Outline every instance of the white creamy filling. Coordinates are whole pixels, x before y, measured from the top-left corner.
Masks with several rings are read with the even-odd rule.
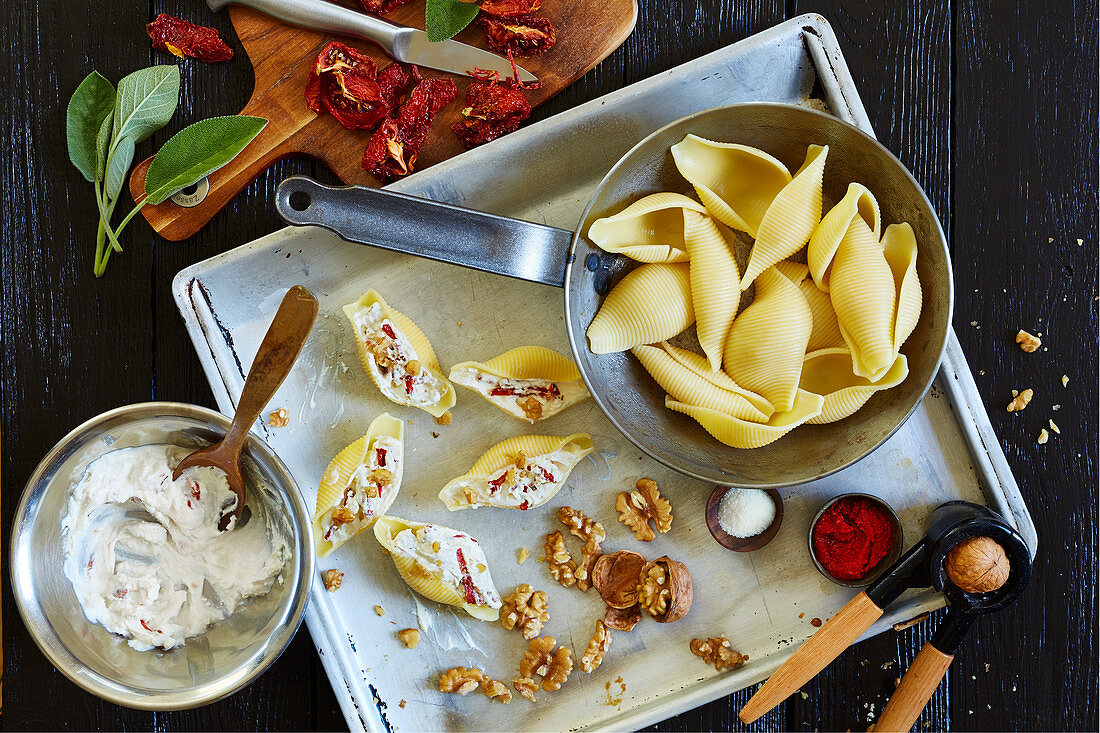
[[[246,525],[222,533],[217,526],[224,509],[235,507],[236,499],[221,470],[202,467],[188,470],[177,480],[172,480],[172,470],[190,450],[172,445],[157,444],[110,451],[91,463],[73,490],[61,527],[65,552],[64,570],[88,619],[127,639],[130,646],[139,651],[173,648],[232,614],[245,599],[266,594],[279,577],[290,554],[285,539],[271,534],[262,516],[253,516]]]
[[[492,506],[525,509],[540,505],[558,490],[577,461],[576,453],[568,449],[560,449],[554,452],[525,458],[523,467],[511,464],[494,472],[486,477],[474,477],[455,483],[454,491],[463,495],[473,504],[483,504]]]
[[[415,406],[429,406],[438,404],[446,390],[443,380],[420,361],[420,357],[403,332],[384,315],[380,303],[376,302],[367,307],[360,307],[353,313],[353,320],[361,338],[373,356],[368,365],[378,379],[379,387],[387,397],[400,404]],[[410,374],[406,367],[410,362],[417,362],[416,374]]]
[[[398,533],[392,541],[395,551],[417,562],[429,571],[434,573],[446,584],[455,588],[469,603],[494,609],[502,606],[501,600],[492,579],[485,556],[475,539],[464,533],[438,525],[429,524],[422,527],[405,529]]]
[[[379,436],[372,441],[368,451],[367,462],[358,466],[344,492],[342,499],[329,513],[329,527],[323,538],[335,544],[346,541],[357,534],[388,508],[399,488],[399,479],[402,470],[403,448],[401,441],[389,436]],[[355,518],[349,522],[334,522],[334,518],[342,515],[342,506]]]
[[[489,401],[514,416],[533,422],[551,417],[590,396],[582,380],[573,380],[566,382],[554,382],[543,379],[514,379],[496,376],[471,367],[463,367],[452,371],[451,377],[453,382],[477,391]]]

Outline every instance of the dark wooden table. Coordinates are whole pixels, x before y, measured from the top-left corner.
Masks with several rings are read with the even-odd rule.
[[[542,118],[714,50],[804,11],[822,12],[834,26],[879,138],[913,170],[942,217],[953,250],[957,296],[955,326],[997,431],[1039,530],[1040,548],[1030,589],[1013,609],[978,623],[917,729],[1080,730],[1097,726],[1097,3],[888,0],[744,0],[689,2],[640,0],[639,22],[633,36],[600,66],[535,114]],[[90,188],[67,160],[63,131],[64,106],[79,80],[94,66],[112,80],[164,57],[150,53],[142,24],[162,11],[219,27],[239,54],[229,65],[185,64],[180,107],[170,127],[139,148],[139,160],[181,126],[204,116],[233,113],[247,100],[252,78],[224,14],[216,17],[194,0],[119,1],[94,3],[12,3],[5,11],[0,82],[4,102],[0,322],[2,326],[3,544],[6,556],[12,512],[24,482],[46,449],[80,421],[120,404],[156,399],[214,403],[169,294],[170,279],[182,267],[280,228],[271,200],[275,185],[291,172],[331,178],[307,160],[289,160],[265,174],[198,235],[182,244],[160,240],[140,219],[124,235],[125,253],[114,257],[102,282],[90,275],[95,208]],[[4,727],[11,729],[337,729],[345,725],[304,627],[283,657],[257,683],[226,701],[193,711],[157,715],[118,708],[86,694],[53,669],[32,643],[11,601],[5,561],[4,565]],[[927,623],[900,633],[888,632],[856,647],[753,729],[865,729],[893,689],[894,679],[930,634]],[[748,690],[654,726],[672,730],[740,730],[736,714]],[[1012,341],[1018,327],[1043,333],[1044,350],[1025,355]],[[1011,390],[1031,387],[1037,395],[1024,413],[1005,413]],[[1063,431],[1044,446],[1035,439],[1051,416]]]

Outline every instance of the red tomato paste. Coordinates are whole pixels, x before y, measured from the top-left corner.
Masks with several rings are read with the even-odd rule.
[[[878,564],[891,548],[894,538],[894,529],[892,518],[880,505],[865,497],[854,496],[841,499],[832,504],[819,518],[812,531],[812,542],[818,561],[831,575],[840,580],[852,581],[862,579]]]

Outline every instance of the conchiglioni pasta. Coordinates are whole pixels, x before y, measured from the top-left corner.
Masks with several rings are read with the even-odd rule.
[[[690,288],[689,266],[685,263],[670,264],[643,264],[625,275],[606,297],[586,332],[591,350],[597,354],[624,351],[639,345],[658,342],[673,337],[688,328],[695,320]]]
[[[383,412],[370,424],[367,434],[342,450],[332,460],[322,475],[319,486],[313,522],[318,557],[324,557],[342,544],[369,527],[388,510],[399,492],[404,468],[403,433],[403,422]]]
[[[883,254],[890,267],[896,287],[896,314],[893,335],[893,349],[896,354],[914,329],[919,319],[922,306],[922,290],[916,269],[917,244],[912,228],[908,223],[890,225],[885,231],[882,240]]]
[[[525,346],[512,349],[486,362],[463,362],[452,366],[449,376],[451,382],[476,391],[489,402],[511,415],[532,424],[555,415],[575,404],[591,397],[574,362],[568,357],[542,346]]]
[[[758,448],[773,442],[800,425],[819,415],[824,401],[822,397],[802,390],[797,390],[790,411],[774,413],[766,423],[750,422],[716,410],[675,401],[670,397],[666,397],[665,407],[692,417],[712,436],[724,444],[736,448],[747,449]]]
[[[700,199],[711,215],[726,225],[755,237],[767,210],[775,197],[791,181],[792,176],[784,164],[772,156],[756,148],[738,144],[717,142],[689,134],[670,149],[679,171],[694,187]]]
[[[787,259],[776,263],[775,266],[779,271],[796,285],[801,285],[810,272],[807,264]]]
[[[447,483],[439,493],[439,498],[451,511],[487,506],[524,510],[543,505],[558,492],[577,463],[594,450],[590,434],[574,434],[566,437],[530,435],[514,437],[497,444],[484,453],[467,473]]]
[[[638,261],[650,263],[685,262],[689,256],[685,246],[685,218],[689,212],[705,214],[706,210],[701,204],[683,195],[669,192],[662,192],[643,197],[616,214],[598,219],[589,227],[588,238],[603,250],[624,255]]]
[[[849,186],[844,197],[824,215],[810,238],[807,250],[807,259],[811,274],[815,282],[822,291],[826,292],[830,290],[830,267],[841,241],[855,218],[860,217],[878,239],[880,232],[880,211],[877,201],[871,192],[861,184],[853,182]]]
[[[725,391],[735,392],[743,397],[755,408],[764,415],[769,416],[775,412],[775,408],[763,397],[753,392],[742,388],[727,374],[723,371],[713,372],[709,369],[709,363],[706,357],[695,352],[675,346],[666,342],[661,342],[660,346],[675,360],[698,376]]]
[[[713,372],[721,369],[723,345],[737,311],[740,298],[738,267],[729,243],[720,230],[719,225],[708,216],[684,211],[685,245],[690,258],[689,270],[692,301],[697,323],[697,337]]]
[[[763,217],[741,281],[741,289],[745,290],[764,271],[793,254],[806,245],[821,219],[822,207],[822,185],[824,168],[829,146],[809,145],[803,166],[792,179],[775,197]]]
[[[456,396],[453,387],[442,374],[432,346],[424,334],[409,318],[388,306],[377,292],[370,290],[355,302],[344,306],[343,310],[353,326],[360,359],[364,368],[384,396],[397,404],[416,407],[438,417],[455,405]]]
[[[476,539],[463,532],[440,525],[424,523],[387,516],[379,519],[374,525],[374,533],[380,544],[390,555],[400,575],[413,591],[431,600],[461,608],[470,615],[481,620],[494,621],[498,618],[502,603],[490,573],[487,560]]]
[[[824,348],[844,346],[844,341],[829,294],[820,290],[811,278],[803,279],[799,286],[809,305],[813,320],[813,328],[807,346],[807,351],[813,351]]]
[[[851,356],[847,348],[826,348],[806,354],[799,389],[823,396],[821,414],[808,420],[809,424],[821,424],[835,422],[851,415],[861,408],[875,392],[897,386],[908,376],[907,358],[899,353],[890,369],[875,383],[853,373]]]
[[[699,375],[675,359],[663,349],[656,346],[638,346],[631,351],[658,384],[676,401],[708,408],[754,422],[764,422],[770,417],[771,411],[764,412],[745,397],[744,390],[729,390],[721,388]]]
[[[793,409],[803,358],[813,325],[811,311],[801,290],[772,266],[757,278],[754,301],[735,318],[724,349],[724,369],[739,386],[762,396],[772,404],[778,413]]]

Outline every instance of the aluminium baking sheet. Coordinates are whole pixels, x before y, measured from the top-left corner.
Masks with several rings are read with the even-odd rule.
[[[638,728],[764,679],[813,631],[808,621],[831,616],[855,593],[825,581],[809,563],[806,535],[810,518],[827,497],[853,488],[883,496],[900,512],[908,544],[922,535],[921,519],[939,502],[957,497],[990,505],[1012,519],[1034,549],[1035,529],[992,430],[958,343],[952,334],[941,374],[913,418],[873,455],[833,477],[785,491],[785,520],[777,539],[757,553],[738,555],[721,549],[707,533],[702,511],[711,487],[675,474],[634,449],[589,401],[540,424],[532,432],[563,435],[580,430],[591,432],[600,452],[579,466],[563,490],[539,512],[484,509],[450,514],[434,496],[447,480],[464,472],[484,449],[527,428],[461,388],[453,425],[440,427],[425,413],[395,406],[382,398],[361,369],[340,307],[374,286],[427,332],[444,364],[486,359],[515,346],[536,342],[568,353],[560,290],[343,242],[320,229],[285,229],[183,270],[174,281],[175,297],[221,410],[230,413],[243,385],[243,374],[286,287],[302,283],[319,296],[322,314],[298,364],[271,404],[289,409],[291,424],[283,429],[256,427],[289,465],[309,503],[330,456],[362,434],[373,417],[384,410],[406,419],[408,460],[402,491],[390,513],[460,527],[482,540],[502,594],[523,581],[549,591],[551,618],[544,630],[581,655],[603,606],[595,594],[560,588],[537,561],[545,533],[559,527],[552,509],[570,504],[598,518],[608,530],[604,550],[635,549],[652,558],[666,553],[688,564],[698,592],[689,617],[668,627],[644,621],[630,634],[617,633],[603,665],[591,676],[577,669],[561,691],[501,706],[481,696],[443,696],[434,689],[440,671],[455,665],[475,666],[508,681],[526,644],[518,635],[417,599],[407,590],[369,532],[317,565],[346,572],[340,591],[329,594],[315,581],[306,619],[350,728],[374,731]],[[575,226],[585,203],[608,167],[648,132],[694,111],[740,101],[784,101],[823,108],[870,130],[832,30],[820,16],[806,15],[508,136],[396,183],[396,190],[567,228]],[[614,496],[641,476],[654,477],[672,500],[676,517],[673,531],[643,548],[615,518]],[[687,651],[692,636],[726,634],[751,661],[736,671],[718,674]],[[867,634],[944,604],[941,595],[926,590],[905,595]],[[400,645],[395,630],[419,626],[425,639],[414,652]],[[528,547],[532,556],[523,566],[516,563],[517,548]],[[530,169],[553,172],[531,179]]]

